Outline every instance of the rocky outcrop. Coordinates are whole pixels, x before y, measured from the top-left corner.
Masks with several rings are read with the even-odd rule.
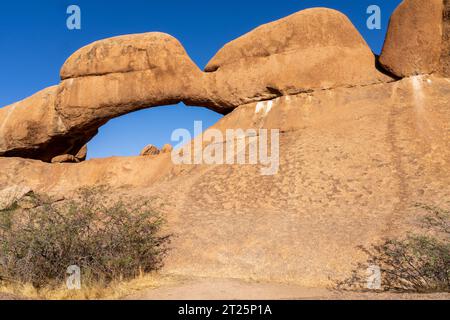
[[[127,113],[151,107],[175,104],[182,101],[187,104],[202,105],[209,105],[207,98],[206,88],[203,84],[203,74],[189,57],[182,46],[175,38],[163,33],[147,33],[143,34],[122,36],[99,41],[81,49],[72,55],[63,66],[61,72],[62,83],[60,84],[56,103],[58,112],[62,117],[67,128],[69,136],[78,136],[87,132],[89,136],[95,134],[98,128],[111,119]],[[90,140],[85,139],[84,143]]]
[[[63,119],[56,110],[56,98],[59,87],[55,86],[41,91],[30,97],[24,100],[0,109],[0,156],[17,156],[48,161],[57,155],[69,153],[73,151],[73,145],[83,138],[83,135],[74,137],[67,136],[67,128],[64,123]]]
[[[75,156],[70,154],[66,154],[57,156],[53,158],[52,157],[51,163],[79,163],[86,160],[87,154],[87,144],[80,149],[80,150]]]
[[[0,156],[15,156],[42,160],[48,162],[59,155],[70,155],[82,160],[77,154],[97,133],[99,128],[111,119],[140,109],[183,102],[188,105],[203,106],[225,114],[243,104],[265,100],[285,95],[337,87],[365,85],[393,80],[375,69],[375,58],[361,36],[344,15],[330,9],[312,9],[300,12],[281,20],[262,26],[225,46],[209,63],[204,74],[191,60],[180,43],[170,35],[159,33],[150,33],[120,36],[95,42],[77,51],[66,61],[61,70],[61,85],[47,89],[25,100],[0,110]]]
[[[140,156],[153,156],[158,155],[162,152],[155,146],[153,145],[149,145],[145,147],[144,147],[140,154]]]
[[[75,156],[76,159],[80,162],[85,161],[87,157],[88,148],[85,144]]]
[[[362,37],[346,16],[336,11],[322,8],[303,10],[277,21],[261,26],[224,46],[207,65],[206,70],[214,80],[213,97],[219,105],[231,107],[261,100],[271,99],[285,95],[346,86],[356,86],[391,81],[392,79],[376,69],[374,55]]]
[[[442,67],[441,72],[445,77],[450,77],[450,0],[444,0],[444,4],[443,25],[443,39],[441,57],[441,65]]]
[[[225,114],[242,105],[300,93],[333,88],[361,86],[393,81],[393,79],[376,68],[376,59],[357,30],[343,14],[329,9],[317,8],[302,11],[280,20],[264,25],[225,45],[208,64],[204,73],[193,63],[180,43],[170,35],[159,33],[150,33],[122,36],[98,41],[77,51],[66,61],[61,70],[61,84],[44,90],[31,97],[0,110],[0,156],[15,156],[42,160],[48,162],[61,155],[74,156],[79,162],[86,158],[77,154],[97,133],[99,128],[111,119],[140,109],[183,102],[188,105],[204,106]],[[439,71],[446,75],[449,71],[449,3],[445,1],[444,21],[442,25],[442,0],[423,1],[405,0],[393,15],[380,62],[387,70],[400,77]]]
[[[247,104],[239,107],[214,125],[218,130],[256,128],[280,129],[280,170],[276,176],[261,176],[258,165],[173,165],[170,154],[162,154],[156,157],[120,157],[90,160],[76,165],[66,164],[53,165],[36,161],[14,158],[0,158],[0,190],[14,184],[28,186],[39,193],[45,192],[56,198],[69,195],[79,187],[108,186],[111,197],[128,199],[132,196],[143,197],[165,204],[161,207],[168,232],[175,235],[164,272],[192,276],[223,277],[297,283],[311,287],[329,286],[331,279],[349,275],[354,266],[365,259],[358,246],[370,246],[381,238],[401,235],[421,213],[415,204],[420,203],[448,207],[450,188],[450,136],[445,133],[450,131],[450,81],[434,76],[410,77],[394,83],[350,88],[340,88],[277,98],[271,101]]]
[[[66,154],[76,156],[83,146],[97,134],[98,128],[113,118],[140,109],[177,103],[183,100],[186,104],[203,105],[210,105],[206,98],[206,88],[203,84],[203,74],[188,56],[179,42],[171,36],[160,33],[137,34],[102,40],[81,49],[72,55],[63,66],[61,72],[62,83],[58,86],[48,88],[29,98],[0,110],[0,156],[16,156],[41,160],[49,162],[55,157]]]
[[[161,153],[165,154],[167,153],[171,153],[173,150],[173,146],[169,144],[166,144],[166,146],[165,144],[161,150]]]
[[[79,152],[81,147],[97,133],[97,129],[89,133],[81,133],[77,135],[70,135],[68,126],[66,126],[65,120],[57,110],[56,102],[59,89],[57,85],[43,90],[26,99],[0,109],[0,156],[15,157],[20,157],[43,160],[49,162],[56,156],[63,154],[68,154],[75,155]]]
[[[67,155],[62,155],[54,157],[51,161],[51,163],[76,163],[80,162],[75,156],[66,154]]]
[[[442,37],[443,33],[442,28],[443,0],[404,0],[391,16],[387,35],[380,59],[381,65],[394,74],[400,77],[407,77],[412,75],[429,74],[440,70],[440,62],[442,46]]]
[[[23,198],[32,191],[29,187],[16,185],[10,185],[4,188],[0,188],[0,210],[4,210],[9,208],[10,207],[15,203]]]

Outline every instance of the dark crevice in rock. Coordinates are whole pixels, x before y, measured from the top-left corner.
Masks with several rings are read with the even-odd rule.
[[[283,92],[277,88],[268,86],[265,88],[270,92],[268,93],[275,94],[277,96],[283,96]]]
[[[450,77],[450,0],[444,0],[443,23],[443,36],[442,45],[441,60],[442,72],[444,76]]]
[[[380,62],[380,55],[378,55],[374,54],[375,58],[375,68],[380,72],[392,78],[396,81],[398,81],[402,79],[403,78],[396,75],[392,72],[383,66]]]
[[[44,162],[50,162],[55,156],[67,154],[75,156],[86,143],[85,141],[90,141],[98,132],[98,130],[85,130],[72,137],[64,136],[60,136],[54,137],[45,144],[36,145],[34,149],[30,149],[29,147],[12,149],[0,154],[1,157],[13,157],[30,159],[35,160],[40,160]]]

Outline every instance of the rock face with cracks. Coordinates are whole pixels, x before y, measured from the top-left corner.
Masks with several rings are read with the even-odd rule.
[[[213,96],[219,104],[231,107],[260,100],[272,99],[280,96],[336,87],[365,85],[392,81],[390,77],[377,70],[374,55],[362,37],[347,17],[338,11],[322,8],[315,8],[302,11],[274,22],[263,25],[243,36],[225,45],[208,64],[205,70],[214,78],[216,92]]]
[[[149,33],[121,36],[95,42],[75,52],[61,68],[61,85],[48,88],[24,100],[0,109],[0,156],[13,156],[49,161],[60,155],[72,155],[78,159],[77,154],[98,132],[98,128],[113,118],[141,109],[183,102],[187,105],[203,106],[224,114],[244,104],[273,99],[278,97],[333,88],[362,86],[395,81],[378,67],[375,57],[361,36],[345,15],[330,9],[316,8],[302,11],[274,22],[261,26],[224,46],[211,60],[203,73],[193,62],[177,39],[163,33]],[[380,61],[387,72],[399,77],[438,72],[444,75],[450,75],[450,0],[405,0],[393,14]]]
[[[160,202],[169,233],[176,235],[163,272],[190,276],[235,278],[296,283],[310,287],[328,287],[331,279],[349,276],[355,265],[367,258],[357,247],[375,245],[380,239],[410,233],[414,221],[421,213],[417,203],[450,208],[450,88],[448,51],[449,1],[437,11],[438,1],[404,1],[393,17],[381,60],[387,69],[400,77],[418,73],[435,73],[395,80],[378,69],[375,57],[347,18],[336,11],[324,9],[306,10],[258,28],[228,44],[214,57],[203,72],[192,62],[179,42],[169,35],[158,33],[124,36],[98,41],[74,53],[61,68],[62,84],[42,91],[29,98],[0,110],[0,157],[0,195],[0,208],[11,204],[32,191],[46,194],[56,199],[70,198],[78,188],[106,186],[111,197],[132,201],[133,197],[145,197]],[[261,176],[261,165],[177,165],[172,161],[171,147],[166,145],[158,156],[95,159],[75,164],[63,163],[52,164],[23,158],[62,162],[79,161],[86,157],[85,145],[108,120],[134,110],[179,102],[212,108],[227,115],[212,127],[217,130],[262,128],[279,130],[279,169],[276,175]],[[411,27],[412,41],[407,44],[404,27]],[[203,139],[203,146],[222,145]],[[415,14],[418,8],[431,10]]]
[[[0,156],[17,156],[48,161],[57,156],[67,154],[75,156],[87,142],[97,134],[99,128],[111,119],[140,109],[177,103],[183,100],[186,104],[203,105],[213,105],[208,102],[206,88],[203,84],[203,73],[190,59],[181,45],[175,38],[163,33],[149,33],[145,34],[121,36],[96,42],[81,49],[73,54],[62,67],[61,74],[62,81],[60,85],[46,89],[29,98],[0,110],[0,127],[1,133]]]
[[[17,156],[48,161],[60,155],[76,155],[86,143],[98,133],[98,128],[113,118],[141,109],[183,102],[188,105],[203,106],[224,114],[228,113],[240,105],[274,98],[285,95],[346,86],[355,86],[392,81],[392,79],[376,69],[375,57],[359,33],[344,15],[333,10],[320,8],[305,10],[275,22],[260,27],[225,46],[211,61],[204,73],[193,63],[180,43],[172,36],[162,33],[150,33],[120,36],[95,42],[77,51],[66,61],[61,70],[62,83],[4,109],[0,113],[2,136],[0,143],[0,156]],[[21,131],[15,135],[15,119],[19,119]]]
[[[366,258],[357,247],[370,245],[385,237],[398,236],[406,232],[421,213],[415,204],[420,203],[450,208],[450,135],[446,134],[450,129],[450,82],[444,78],[424,76],[408,78],[392,83],[350,88],[340,88],[282,97],[266,102],[250,103],[239,107],[219,121],[214,127],[219,130],[257,128],[280,129],[280,169],[277,175],[261,177],[259,165],[174,165],[170,153],[152,157],[133,157],[90,160],[82,163],[53,165],[32,160],[13,158],[0,158],[0,190],[14,184],[39,193],[44,192],[55,198],[67,197],[79,187],[108,186],[111,197],[123,199],[144,197],[165,204],[161,208],[169,234],[175,234],[164,272],[189,276],[248,279],[295,283],[310,287],[324,287],[330,285],[330,279],[348,276],[355,265]]]
[[[42,160],[48,162],[54,157],[63,154],[67,154],[73,152],[78,152],[84,140],[84,135],[80,135],[72,136],[68,135],[68,129],[63,118],[56,109],[56,99],[59,88],[55,86],[41,91],[26,99],[6,107],[0,109],[0,156],[15,156]]]
[[[441,71],[444,76],[450,77],[450,0],[445,0],[444,3],[443,26],[443,39],[441,57],[441,67],[442,65]]]
[[[72,55],[63,66],[61,72],[62,83],[60,84],[57,99],[57,110],[72,135],[79,135],[84,132],[87,137],[95,135],[97,129],[111,119],[127,113],[151,107],[175,104],[182,101],[188,104],[194,104],[203,105],[208,103],[203,97],[207,96],[206,90],[202,84],[202,73],[188,56],[180,43],[174,38],[168,35],[160,33],[143,34],[123,36],[99,41],[81,49]]]
[[[380,59],[381,65],[394,74],[400,77],[406,77],[414,75],[429,74],[440,70],[440,65],[441,53],[443,49],[443,0],[404,0],[393,14],[390,21],[387,35]]]
[[[161,152],[156,146],[152,145],[146,145],[148,146],[144,147],[140,154],[142,156],[152,156],[159,155]]]

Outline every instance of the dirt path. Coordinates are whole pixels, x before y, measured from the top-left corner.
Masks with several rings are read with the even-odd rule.
[[[185,279],[169,285],[165,285],[155,289],[145,290],[126,298],[128,300],[312,300],[326,300],[330,299],[337,300],[372,300],[374,299],[401,300],[427,299],[450,300],[450,294],[439,294],[421,295],[417,294],[367,293],[339,293],[325,289],[319,289],[307,288],[294,285],[249,282],[233,279],[220,279],[201,278],[197,279]]]

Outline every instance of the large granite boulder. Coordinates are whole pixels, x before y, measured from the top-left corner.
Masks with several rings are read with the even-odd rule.
[[[79,161],[75,156],[66,154],[64,155],[62,155],[54,157],[51,161],[51,163],[78,163]]]
[[[280,96],[322,89],[327,89],[339,87],[365,85],[390,81],[391,78],[377,70],[374,55],[362,37],[346,16],[338,11],[322,8],[315,8],[302,11],[277,21],[263,25],[224,46],[206,66],[205,71],[210,73],[210,77],[214,79],[211,98],[224,107],[232,108],[236,106],[251,102],[270,99]]]
[[[444,3],[443,26],[443,37],[441,57],[441,72],[445,77],[450,77],[450,0],[445,0]]]
[[[76,159],[80,162],[85,161],[87,157],[88,149],[87,145],[84,145],[75,156]]]
[[[443,9],[443,0],[404,0],[395,11],[392,16],[390,21],[387,35],[380,59],[382,66],[397,76],[402,77],[424,74],[428,74],[439,71],[440,67],[443,33],[442,23]]]
[[[160,154],[162,152],[155,146],[150,144],[143,148],[140,154],[140,156],[155,156]]]
[[[54,86],[43,90],[30,97],[6,107],[0,109],[0,156],[15,156],[50,161],[54,156],[72,152],[73,141],[70,139],[76,140],[80,137],[66,137],[67,129],[63,120],[57,112],[55,103],[58,87]]]

